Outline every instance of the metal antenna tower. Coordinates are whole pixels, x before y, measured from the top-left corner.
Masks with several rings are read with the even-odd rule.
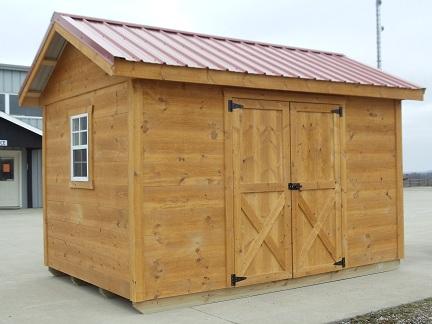
[[[381,33],[384,29],[384,28],[381,24],[381,8],[382,0],[376,0],[376,32],[377,52],[377,65],[378,69],[382,69],[381,49]]]

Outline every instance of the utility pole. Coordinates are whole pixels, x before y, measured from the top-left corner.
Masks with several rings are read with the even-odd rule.
[[[381,24],[381,8],[382,0],[376,0],[376,32],[377,52],[377,68],[380,69],[382,68],[381,49],[381,33],[384,29],[384,28]]]

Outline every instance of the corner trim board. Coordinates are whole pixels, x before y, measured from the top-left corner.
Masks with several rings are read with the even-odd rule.
[[[402,154],[402,115],[401,102],[396,100],[394,105],[395,111],[395,120],[396,154],[396,193],[397,201],[396,199],[397,223],[397,255],[399,259],[404,259],[404,225],[403,202],[403,177]]]
[[[129,154],[129,170],[128,174],[129,188],[128,193],[129,205],[129,243],[130,249],[129,256],[130,278],[130,299],[133,301],[145,300],[145,270],[143,267],[144,250],[142,236],[143,217],[141,203],[142,187],[139,181],[142,171],[142,135],[141,129],[143,114],[143,100],[141,91],[142,87],[138,80],[130,80],[128,86],[129,86],[128,93],[129,108],[128,113],[128,124],[129,132],[128,136]]]

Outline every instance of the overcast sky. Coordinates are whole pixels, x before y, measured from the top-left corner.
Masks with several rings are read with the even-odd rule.
[[[0,19],[0,63],[30,65],[48,26],[53,11],[65,12],[205,33],[340,52],[369,65],[376,66],[375,9],[375,0],[266,0],[217,0],[207,1],[203,0],[171,1],[106,0],[102,1],[79,0],[1,0]],[[382,11],[382,22],[385,28],[382,37],[383,70],[432,90],[432,20],[429,16],[432,12],[432,0],[383,0]],[[404,171],[417,171],[432,170],[432,95],[427,90],[425,102],[407,101],[403,103],[403,123]]]

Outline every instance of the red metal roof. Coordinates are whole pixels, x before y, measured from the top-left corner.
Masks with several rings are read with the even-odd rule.
[[[113,63],[115,58],[119,58],[129,61],[207,69],[293,78],[309,79],[369,85],[415,89],[420,89],[415,85],[337,53],[298,48],[230,38],[200,34],[168,29],[80,16],[59,13],[55,13],[52,19],[95,50],[108,61]]]

